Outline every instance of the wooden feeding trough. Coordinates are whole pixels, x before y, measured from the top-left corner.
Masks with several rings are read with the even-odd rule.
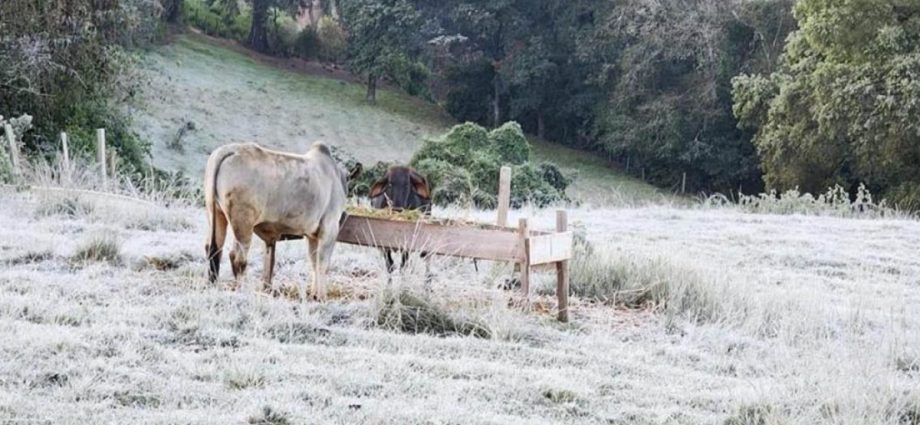
[[[530,293],[530,277],[533,266],[554,265],[557,273],[558,320],[568,321],[568,263],[573,251],[573,233],[567,229],[567,213],[562,210],[557,211],[556,232],[535,231],[530,229],[527,219],[520,219],[517,228],[507,227],[505,223],[507,215],[510,186],[510,169],[503,167],[499,192],[499,210],[498,225],[420,219],[415,221],[356,215],[349,215],[342,225],[338,237],[339,242],[364,246],[422,252],[432,254],[515,263],[520,275],[521,289],[527,299]]]

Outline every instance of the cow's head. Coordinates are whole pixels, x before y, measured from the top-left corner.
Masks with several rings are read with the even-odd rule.
[[[425,212],[430,212],[431,190],[426,178],[410,167],[400,166],[391,166],[383,177],[377,181],[371,186],[369,195],[375,208],[392,208],[397,210],[408,209],[420,209]]]

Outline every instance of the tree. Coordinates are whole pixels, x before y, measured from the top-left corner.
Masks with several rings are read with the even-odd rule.
[[[408,57],[414,32],[420,24],[420,16],[413,6],[405,0],[350,0],[341,5],[344,22],[349,32],[349,63],[353,72],[365,76],[367,83],[366,100],[372,104],[376,102],[376,92],[379,80],[397,63],[411,61]]]
[[[856,0],[842,3],[825,0],[801,0],[794,9],[799,29],[788,38],[785,47],[785,62],[776,73],[738,76],[734,81],[734,111],[740,125],[757,132],[754,141],[760,154],[766,186],[782,190],[798,186],[807,191],[818,192],[836,183],[854,189],[863,182],[873,191],[887,196],[905,208],[920,209],[920,108],[920,3],[907,0]]]
[[[763,66],[764,39],[782,39],[790,29],[789,2],[784,0],[760,0],[738,4],[716,0],[694,0],[688,5],[684,0],[627,0],[599,12],[598,24],[579,44],[579,56],[594,69],[593,79],[607,95],[596,105],[592,135],[600,149],[619,161],[634,164],[653,183],[678,187],[685,172],[688,186],[693,190],[733,190],[740,186],[749,191],[760,190],[758,160],[748,132],[738,129],[731,111],[731,78],[746,69]],[[754,3],[772,13],[754,14],[748,10]],[[767,38],[758,34],[757,28],[770,28]]]
[[[306,7],[305,0],[250,0],[252,7],[250,32],[246,43],[253,49],[262,52],[267,52],[270,48],[268,30],[269,10],[272,8],[280,8],[295,17],[302,8]],[[229,7],[237,9],[236,0],[226,0]]]

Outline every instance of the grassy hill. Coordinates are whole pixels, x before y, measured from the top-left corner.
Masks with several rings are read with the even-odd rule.
[[[141,65],[150,82],[132,112],[136,131],[145,139],[153,142],[154,165],[173,171],[183,170],[196,179],[203,171],[207,155],[220,144],[241,141],[253,141],[282,150],[304,152],[316,139],[344,147],[365,163],[371,164],[378,160],[407,161],[425,136],[439,135],[454,122],[436,105],[390,90],[378,92],[378,105],[370,106],[364,100],[364,87],[342,72],[325,70],[319,66],[298,61],[284,61],[259,55],[226,43],[195,34],[187,34],[144,55]],[[638,180],[622,175],[590,154],[535,140],[535,158],[556,161],[566,172],[579,176],[570,194],[576,199],[599,204],[620,204],[669,198],[666,194]],[[181,150],[169,147],[180,130],[189,124],[194,127],[181,138]]]

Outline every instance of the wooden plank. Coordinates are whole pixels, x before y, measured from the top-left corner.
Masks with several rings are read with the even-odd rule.
[[[14,175],[18,177],[21,173],[20,165],[19,160],[19,154],[18,145],[11,125],[7,123],[4,127],[6,139],[8,140],[10,154]]]
[[[558,302],[558,306],[557,319],[562,322],[567,322],[569,318],[568,311],[569,280],[568,267],[568,261],[564,260],[556,263],[557,279],[557,286],[556,290]],[[568,233],[567,230],[567,214],[565,210],[558,210],[556,218],[557,224],[556,228],[557,232]],[[572,246],[571,240],[568,246]]]
[[[529,239],[529,246],[528,257],[531,265],[550,263],[567,260],[571,258],[573,250],[573,234],[570,230],[565,232],[532,236]]]
[[[443,255],[498,261],[522,261],[523,253],[518,236],[515,232],[504,229],[482,229],[474,227],[462,227],[419,222],[389,220],[380,218],[357,216],[348,216],[341,228],[337,240],[344,243],[381,248],[401,249]]]
[[[503,227],[507,225],[507,218],[510,205],[511,167],[504,166],[500,168],[499,188],[497,204],[497,225]]]
[[[520,263],[520,274],[521,288],[525,296],[525,300],[529,300],[530,290],[530,276],[531,272],[530,261],[528,255],[530,251],[529,244],[530,240],[528,231],[529,229],[527,218],[519,218],[518,235],[520,246],[523,246],[524,257]]]

